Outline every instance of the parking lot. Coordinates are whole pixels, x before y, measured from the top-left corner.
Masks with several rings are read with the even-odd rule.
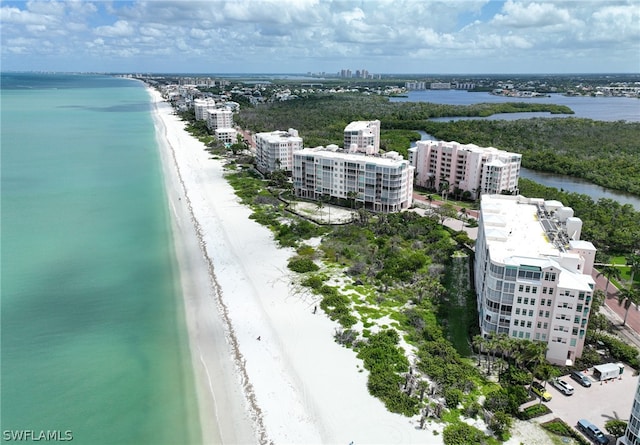
[[[594,424],[610,437],[604,427],[606,421],[613,419],[629,420],[632,405],[638,382],[638,376],[634,374],[634,370],[626,366],[620,379],[615,379],[604,382],[595,381],[592,376],[592,369],[585,374],[591,378],[592,386],[587,388],[582,386],[567,375],[560,378],[574,387],[574,395],[566,396],[548,382],[547,390],[552,396],[552,400],[545,403],[554,413],[538,419],[541,423],[556,417],[560,418],[570,426],[575,428],[578,420],[584,418]]]

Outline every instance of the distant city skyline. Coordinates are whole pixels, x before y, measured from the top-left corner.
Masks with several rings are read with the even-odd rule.
[[[0,8],[1,66],[2,71],[66,71],[184,73],[320,73],[336,75],[345,69],[356,70],[366,69],[370,75],[397,73],[414,74],[489,74],[640,73],[640,0],[586,1],[514,1],[472,0],[464,1],[394,0],[343,1],[317,0],[149,1],[94,2],[77,0],[59,1],[3,1]]]

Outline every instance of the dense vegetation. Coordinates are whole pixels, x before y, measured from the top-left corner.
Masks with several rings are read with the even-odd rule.
[[[521,178],[519,182],[520,193],[526,196],[548,199],[555,199],[572,208],[576,216],[582,219],[583,225],[581,238],[591,241],[599,250],[607,254],[617,253],[629,253],[640,249],[640,212],[636,211],[630,204],[623,205],[611,199],[601,199],[595,202],[588,196],[581,194],[566,192],[538,184],[533,181]]]
[[[307,147],[332,144],[343,145],[344,127],[353,120],[380,120],[382,128],[381,135],[381,149],[386,150],[394,150],[406,156],[410,140],[420,139],[415,130],[424,128],[426,119],[437,117],[458,116],[474,116],[481,117],[499,113],[538,111],[548,111],[554,113],[574,113],[568,107],[549,104],[518,103],[476,104],[467,106],[408,102],[390,102],[387,97],[373,95],[351,94],[323,94],[309,96],[289,101],[264,104],[254,108],[243,108],[235,118],[236,123],[243,128],[256,132],[283,130],[290,128],[298,129]]]
[[[523,154],[522,165],[530,169],[568,175],[586,180],[605,187],[640,195],[640,123],[606,122],[575,118],[559,119],[538,118],[518,120],[470,120],[451,122],[428,122],[420,128],[440,139],[492,147]]]

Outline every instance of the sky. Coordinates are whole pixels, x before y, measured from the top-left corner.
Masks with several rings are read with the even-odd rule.
[[[90,1],[11,1],[1,0],[0,5],[0,70],[5,71],[56,71],[166,73],[336,73],[342,69],[365,70],[373,74],[516,74],[563,73],[640,73],[640,0],[533,1],[523,0],[447,0],[334,0]]]

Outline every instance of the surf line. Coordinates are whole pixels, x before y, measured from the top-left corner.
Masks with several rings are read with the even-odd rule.
[[[250,417],[254,421],[257,437],[261,445],[273,444],[267,434],[262,411],[257,402],[254,388],[250,381],[245,365],[246,361],[240,350],[239,343],[232,324],[227,307],[224,301],[222,289],[217,279],[213,262],[209,255],[201,226],[194,213],[191,201],[181,173],[174,148],[169,139],[166,125],[164,125],[165,140],[170,148],[176,173],[184,194],[191,221],[194,227],[202,254],[207,264],[212,293],[219,309],[227,339],[233,354],[233,360],[240,374],[243,391],[249,406]],[[160,112],[155,103],[156,113]]]

